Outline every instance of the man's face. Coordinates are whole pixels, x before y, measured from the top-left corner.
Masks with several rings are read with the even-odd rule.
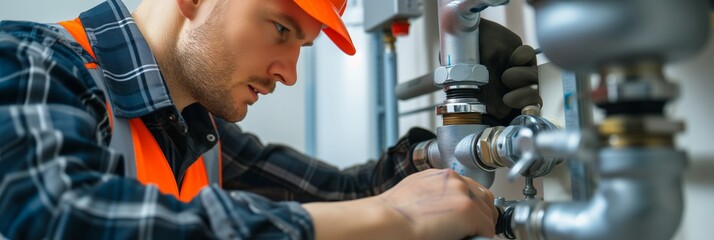
[[[296,83],[296,63],[302,45],[310,45],[319,33],[322,25],[302,10],[291,0],[216,0],[215,5],[202,7],[211,9],[200,10],[196,18],[180,36],[168,57],[185,92],[213,114],[228,121],[235,122],[242,120],[246,115],[248,106],[256,102],[259,96],[271,93],[275,88],[277,81],[289,86]]]

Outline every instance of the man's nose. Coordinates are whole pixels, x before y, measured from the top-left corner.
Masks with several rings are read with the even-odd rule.
[[[297,60],[299,52],[287,57],[276,61],[272,63],[269,69],[269,73],[271,77],[274,81],[278,81],[282,83],[287,86],[291,86],[295,84],[297,80]]]

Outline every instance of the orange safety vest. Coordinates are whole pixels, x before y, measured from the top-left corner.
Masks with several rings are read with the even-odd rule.
[[[126,119],[114,117],[110,106],[111,99],[107,99],[107,109],[110,116],[110,125],[112,129],[112,137],[110,145],[114,150],[119,150],[125,156],[125,173],[127,177],[134,177],[145,185],[152,184],[157,186],[161,193],[173,195],[183,202],[189,202],[197,195],[202,188],[210,184],[215,183],[220,185],[222,181],[221,166],[220,142],[197,160],[189,167],[185,174],[180,188],[164,154],[152,134],[140,118]],[[76,42],[78,42],[96,61],[96,57],[92,49],[84,28],[79,18],[70,21],[58,22]],[[106,92],[103,76],[97,64],[89,62],[84,64],[99,87]],[[104,94],[109,98],[110,94]]]

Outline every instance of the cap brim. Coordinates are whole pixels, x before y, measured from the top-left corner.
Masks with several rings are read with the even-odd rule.
[[[348,55],[354,55],[356,52],[353,42],[338,12],[333,7],[329,0],[310,0],[306,1],[295,1],[301,8],[311,16],[323,24],[325,27],[323,31],[337,46],[340,49]]]

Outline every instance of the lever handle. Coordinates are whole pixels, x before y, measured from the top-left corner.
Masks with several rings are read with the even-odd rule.
[[[522,174],[534,164],[537,156],[536,151],[534,139],[534,133],[531,129],[523,127],[519,129],[515,138],[515,147],[519,150],[520,156],[509,172],[508,177],[510,181],[515,180],[518,176]]]

